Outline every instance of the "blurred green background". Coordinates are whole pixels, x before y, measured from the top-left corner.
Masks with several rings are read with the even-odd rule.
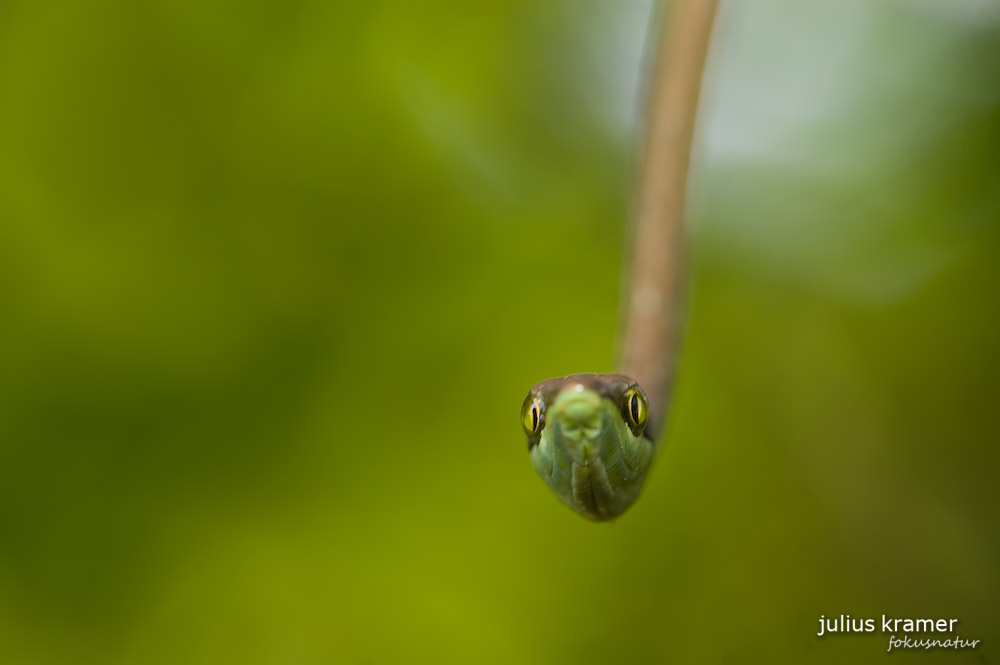
[[[1000,392],[1000,6],[995,1],[731,2],[718,17],[696,140],[691,189],[691,271],[686,343],[666,444],[637,505],[615,524],[590,524],[559,505],[532,471],[517,414],[530,385],[551,375],[612,369],[625,228],[629,213],[652,3],[648,1],[476,2],[31,2],[5,0],[0,15],[0,663],[293,663],[883,662],[888,635],[817,635],[819,616],[959,618],[958,635],[983,641],[976,649],[897,654],[912,662],[1000,662],[1000,531],[997,527],[998,399]]]

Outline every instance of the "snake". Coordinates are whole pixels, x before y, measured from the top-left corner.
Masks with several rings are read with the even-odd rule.
[[[522,404],[521,420],[534,470],[562,503],[588,520],[604,522],[618,518],[636,502],[660,447],[659,438],[665,422],[676,371],[681,326],[685,193],[698,99],[716,5],[716,0],[673,0],[664,24],[650,84],[644,153],[637,187],[631,261],[618,373],[576,373],[544,380],[533,385]]]

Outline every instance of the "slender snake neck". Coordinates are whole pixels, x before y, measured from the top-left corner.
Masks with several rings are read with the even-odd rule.
[[[681,324],[684,265],[684,217],[689,161],[701,83],[717,1],[713,0],[674,0],[660,40],[649,94],[645,148],[637,191],[630,282],[619,366],[621,373],[634,377],[645,390],[651,405],[649,430],[652,438],[657,439],[662,429],[676,370]]]

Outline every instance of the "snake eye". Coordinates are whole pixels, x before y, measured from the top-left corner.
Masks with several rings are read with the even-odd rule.
[[[540,399],[533,395],[528,395],[522,407],[522,425],[526,434],[530,437],[536,437],[544,424],[544,408]]]
[[[647,399],[643,391],[637,386],[626,391],[623,411],[624,411],[631,428],[638,434],[645,426],[648,416],[648,404]]]

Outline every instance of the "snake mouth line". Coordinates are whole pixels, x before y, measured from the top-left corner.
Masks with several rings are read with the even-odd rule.
[[[586,467],[588,471],[589,487],[589,497],[591,504],[598,513],[602,512],[598,503],[597,497],[594,488],[594,482],[592,474],[590,471],[589,463]]]
[[[607,519],[612,514],[614,503],[614,492],[609,485],[605,467],[598,457],[585,464],[573,462],[573,499],[579,512],[590,519],[600,521]]]

